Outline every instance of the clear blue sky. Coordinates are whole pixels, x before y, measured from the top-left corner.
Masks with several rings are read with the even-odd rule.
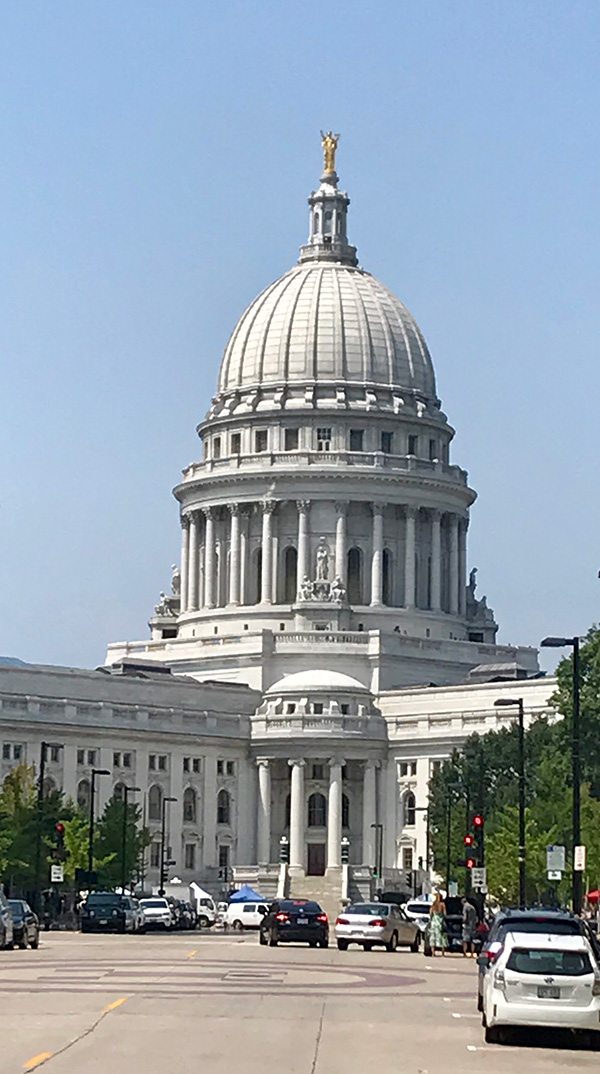
[[[179,556],[178,509],[170,494],[182,468],[199,454],[195,428],[209,402],[226,338],[248,301],[294,262],[307,230],[306,198],[320,173],[319,128],[342,131],[337,170],[352,199],[350,233],[363,265],[398,293],[418,319],[432,351],[445,410],[457,430],[454,453],[479,493],[470,528],[470,563],[501,624],[501,641],[536,644],[545,633],[584,632],[600,608],[599,375],[599,95],[600,6],[595,0],[387,1],[289,4],[179,0],[4,0],[0,14],[0,347],[3,395],[0,494],[3,611],[0,652],[33,661],[91,666],[102,662],[107,641],[147,637],[147,619]]]

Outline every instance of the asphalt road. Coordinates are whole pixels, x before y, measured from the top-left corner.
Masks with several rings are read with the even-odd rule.
[[[506,1046],[485,1046],[475,1003],[476,964],[457,955],[427,960],[422,954],[325,950],[296,947],[260,948],[253,933],[240,938],[199,933],[123,937],[45,933],[39,950],[0,952],[0,1074],[18,1074],[25,1070],[43,1069],[45,1074],[264,1074],[482,1074],[547,1074],[554,1071],[598,1071],[598,1053],[575,1047],[569,1034],[530,1034]]]

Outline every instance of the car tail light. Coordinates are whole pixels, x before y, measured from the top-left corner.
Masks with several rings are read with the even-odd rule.
[[[372,919],[369,923],[369,926],[374,927],[385,927],[387,923],[386,919],[381,918]]]
[[[276,920],[281,922],[290,920],[289,914],[282,912],[280,912],[276,914],[275,919]]]
[[[595,975],[592,990],[592,996],[600,996],[600,976]]]
[[[504,992],[506,983],[505,978],[504,970],[500,969],[495,972],[494,977],[494,985]]]
[[[346,925],[350,924],[349,920],[347,918],[339,917],[338,917],[336,921],[336,925]]]
[[[328,919],[327,914],[323,913],[316,915],[316,920],[322,923],[327,923]]]

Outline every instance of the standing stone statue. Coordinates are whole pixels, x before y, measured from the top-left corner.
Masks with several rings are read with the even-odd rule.
[[[325,132],[321,131],[322,146],[324,153],[324,174],[329,175],[335,174],[335,155],[340,136],[339,134],[335,134],[331,131]]]
[[[329,550],[324,538],[322,537],[318,546],[316,556],[316,581],[325,581],[328,579],[329,567]]]
[[[181,591],[181,575],[180,570],[176,565],[172,565],[172,575],[171,584],[172,594],[175,596],[179,596]]]

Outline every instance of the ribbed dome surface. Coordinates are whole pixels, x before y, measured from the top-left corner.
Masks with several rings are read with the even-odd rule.
[[[219,375],[218,392],[223,394],[254,385],[340,382],[395,387],[429,400],[436,397],[435,376],[427,345],[412,315],[394,294],[370,274],[349,265],[314,261],[296,266],[260,294],[241,317],[226,347]]]

